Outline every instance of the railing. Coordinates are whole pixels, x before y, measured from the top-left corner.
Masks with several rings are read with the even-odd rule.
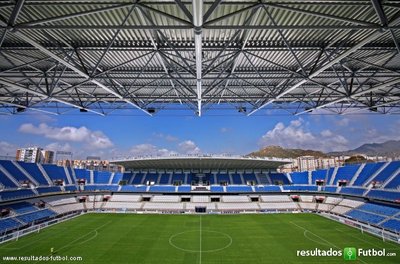
[[[82,213],[78,212],[80,213],[75,213],[64,216],[61,218],[56,219],[52,219],[46,222],[31,226],[27,228],[20,230],[15,231],[11,233],[4,235],[0,237],[0,244],[13,240],[17,240],[21,237],[35,232],[39,233],[41,229],[52,226],[56,224],[61,223],[76,217],[80,215]]]
[[[368,224],[362,223],[358,221],[343,217],[338,215],[326,213],[321,213],[321,215],[327,218],[350,226],[358,229],[362,232],[366,232],[382,239],[383,241],[388,240],[395,242],[400,244],[400,234],[387,231],[385,229],[372,226]]]
[[[267,157],[265,158],[261,157],[243,156],[239,155],[223,154],[190,154],[186,155],[175,154],[171,155],[147,155],[143,156],[121,157],[115,157],[110,160],[111,162],[122,161],[137,160],[160,159],[173,159],[196,158],[217,158],[215,159],[222,158],[234,159],[251,160],[258,160],[273,161],[277,161],[292,162],[292,160],[290,159],[283,158]]]

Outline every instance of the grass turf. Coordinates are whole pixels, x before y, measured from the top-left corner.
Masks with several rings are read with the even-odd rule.
[[[83,260],[69,263],[158,263],[188,264],[193,263],[268,263],[292,263],[296,264],[307,263],[358,263],[362,264],[393,263],[400,263],[400,246],[394,243],[384,242],[378,238],[367,234],[362,234],[358,230],[324,218],[318,215],[306,214],[231,215],[145,215],[123,214],[87,214],[46,229],[0,246],[0,256],[48,256],[52,247],[56,251],[54,255],[67,256],[81,256]],[[354,261],[346,261],[341,257],[297,257],[296,250],[342,248],[348,247],[384,249],[397,253],[397,257],[362,257]],[[18,261],[7,262],[0,260],[0,263],[18,263]],[[32,261],[22,263],[36,263]]]

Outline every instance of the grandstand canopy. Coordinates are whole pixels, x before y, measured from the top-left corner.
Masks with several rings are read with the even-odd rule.
[[[152,115],[161,113],[165,110],[189,111],[198,115],[212,110],[227,111],[249,115],[273,110],[291,114],[302,114],[321,109],[334,113],[360,113],[368,111],[383,113],[400,113],[400,1],[360,0],[268,0],[218,0],[214,1],[182,0],[5,0],[0,2],[0,114],[10,115],[30,111],[39,111],[54,114],[70,113],[76,111],[104,115],[129,112]]]
[[[126,170],[149,169],[171,169],[175,170],[190,169],[217,170],[238,169],[236,170],[257,169],[274,170],[280,166],[291,162],[290,160],[271,158],[254,158],[244,157],[214,156],[208,156],[181,156],[140,158],[121,160],[115,160],[111,162],[123,166]]]

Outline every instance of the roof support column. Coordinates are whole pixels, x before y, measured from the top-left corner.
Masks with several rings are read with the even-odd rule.
[[[195,47],[196,69],[196,78],[197,98],[198,112],[198,116],[201,116],[202,104],[202,35],[203,13],[203,1],[193,0],[193,19],[195,38]]]

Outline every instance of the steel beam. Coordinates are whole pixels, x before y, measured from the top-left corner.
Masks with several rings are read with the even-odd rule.
[[[202,36],[203,14],[203,2],[198,0],[193,0],[192,7],[193,5],[193,22],[195,27],[194,31],[195,37],[195,48],[196,70],[196,80],[197,102],[197,113],[200,117],[202,113],[202,55],[203,57],[202,50]]]
[[[20,39],[30,44],[35,47],[40,51],[50,57],[54,59],[74,71],[79,75],[89,80],[106,91],[129,104],[149,115],[153,115],[147,111],[131,101],[125,98],[117,92],[96,80],[93,79],[88,75],[80,69],[51,52],[31,38],[18,31],[12,33]],[[0,21],[0,25],[4,22]]]

